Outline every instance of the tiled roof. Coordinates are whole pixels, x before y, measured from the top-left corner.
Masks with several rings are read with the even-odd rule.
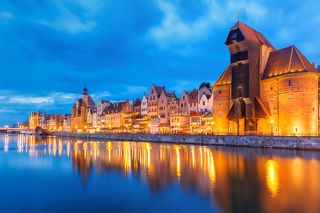
[[[88,105],[90,106],[94,106],[95,104],[93,100],[89,94],[88,99]]]
[[[253,41],[257,43],[266,45],[273,48],[272,44],[269,42],[263,34],[259,32],[247,25],[242,22],[238,21],[231,29],[231,30],[240,29],[241,32],[246,39],[249,40]]]
[[[166,91],[166,95],[168,98],[172,98],[177,99],[177,98],[174,92],[169,93],[167,92]]]
[[[115,103],[111,103],[110,106],[105,108],[104,113],[107,114],[111,114],[121,112],[123,107],[124,106],[126,102],[117,102]]]
[[[220,76],[216,82],[215,82],[213,86],[217,86],[231,84],[232,71],[231,66],[230,64],[226,69]]]
[[[154,85],[155,91],[158,95],[159,94],[163,91],[161,90],[165,90],[165,87],[155,86]]]
[[[133,102],[133,106],[140,106],[141,104],[141,99],[140,98],[136,98]]]
[[[273,77],[290,73],[299,72],[317,72],[316,68],[312,65],[298,49],[294,46],[290,46],[285,48],[272,52],[269,57],[262,79]]]

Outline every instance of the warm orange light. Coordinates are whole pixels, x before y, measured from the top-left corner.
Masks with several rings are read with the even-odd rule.
[[[268,160],[265,167],[266,169],[266,183],[269,190],[272,198],[277,197],[279,190],[279,179],[278,168],[278,164],[273,160]]]

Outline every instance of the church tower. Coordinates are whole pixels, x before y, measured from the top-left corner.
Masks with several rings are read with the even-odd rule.
[[[88,96],[89,98],[88,92],[88,88],[87,90],[86,85],[83,89],[83,100],[87,106],[88,104]]]

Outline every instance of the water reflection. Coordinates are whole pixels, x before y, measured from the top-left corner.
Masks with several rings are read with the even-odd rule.
[[[183,190],[189,191],[207,200],[224,212],[289,212],[293,211],[300,212],[320,212],[320,152],[301,152],[282,150],[255,149],[176,145],[149,143],[123,142],[108,142],[73,140],[51,138],[39,139],[30,136],[20,135],[14,136],[2,135],[3,145],[3,151],[15,150],[19,153],[25,153],[34,158],[42,156],[65,156],[70,157],[73,167],[81,175],[83,183],[87,184],[90,180],[88,176],[92,173],[99,173],[118,172],[127,177],[133,175],[146,183],[153,193],[158,193],[167,189],[178,183]]]

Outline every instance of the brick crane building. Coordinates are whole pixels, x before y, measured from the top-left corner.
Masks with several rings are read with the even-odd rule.
[[[268,41],[264,35],[241,22],[237,22],[231,29],[225,43],[230,51],[230,64],[214,84],[212,88],[213,92],[213,107],[215,126],[215,132],[218,134],[248,134],[252,133],[256,134],[291,135],[318,135],[319,105],[318,92],[319,72],[294,45],[278,50]]]

